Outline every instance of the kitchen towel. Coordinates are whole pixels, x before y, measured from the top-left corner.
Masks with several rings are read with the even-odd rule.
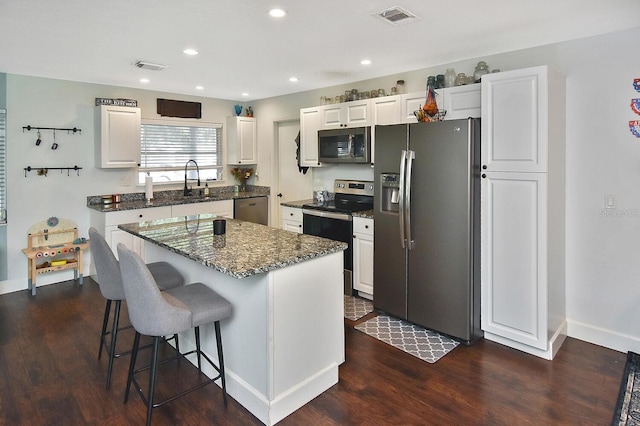
[[[153,198],[153,180],[151,176],[146,176],[145,179],[145,196],[146,200],[152,200]]]

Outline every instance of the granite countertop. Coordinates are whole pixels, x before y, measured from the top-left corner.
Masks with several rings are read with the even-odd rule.
[[[302,208],[304,204],[308,204],[313,203],[316,201],[312,199],[306,199],[304,200],[288,201],[279,203],[283,206],[291,207],[296,208]]]
[[[299,200],[283,202],[279,203],[283,206],[291,207],[296,208],[302,208],[304,204],[308,204],[315,203],[315,200],[311,199],[307,199],[305,200]],[[369,210],[361,211],[352,213],[352,217],[358,217],[374,219],[374,209]]]
[[[212,188],[209,196],[200,195],[194,190],[195,195],[188,196],[184,196],[182,190],[155,191],[153,200],[147,201],[144,193],[139,193],[123,194],[121,203],[103,204],[101,196],[91,196],[87,197],[87,207],[94,210],[102,212],[110,212],[177,205],[238,199],[258,197],[269,195],[269,187],[247,186],[248,191],[234,192],[233,187]]]
[[[248,222],[231,219],[226,219],[226,234],[222,236],[213,236],[213,220],[217,216],[210,214],[199,214],[144,222],[119,225],[121,229],[157,245],[216,270],[236,278],[243,278],[277,269],[346,249],[347,243],[327,239],[278,229]]]

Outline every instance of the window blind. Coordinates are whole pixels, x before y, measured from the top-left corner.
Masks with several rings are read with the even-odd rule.
[[[147,124],[142,124],[141,135],[141,169],[159,169],[183,168],[187,161],[191,159],[195,160],[201,169],[222,166],[222,127],[205,127]]]
[[[6,223],[6,211],[7,207],[6,200],[6,110],[0,108],[0,223]]]

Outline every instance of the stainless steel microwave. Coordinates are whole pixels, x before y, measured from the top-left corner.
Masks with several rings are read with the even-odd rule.
[[[325,130],[318,131],[318,145],[319,161],[327,163],[369,163],[371,146],[370,135],[370,127],[360,127],[356,128],[352,128]]]

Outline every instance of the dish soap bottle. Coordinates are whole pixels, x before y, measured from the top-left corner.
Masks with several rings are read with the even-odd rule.
[[[205,196],[209,196],[210,192],[208,185],[208,183],[205,183],[204,194]]]

